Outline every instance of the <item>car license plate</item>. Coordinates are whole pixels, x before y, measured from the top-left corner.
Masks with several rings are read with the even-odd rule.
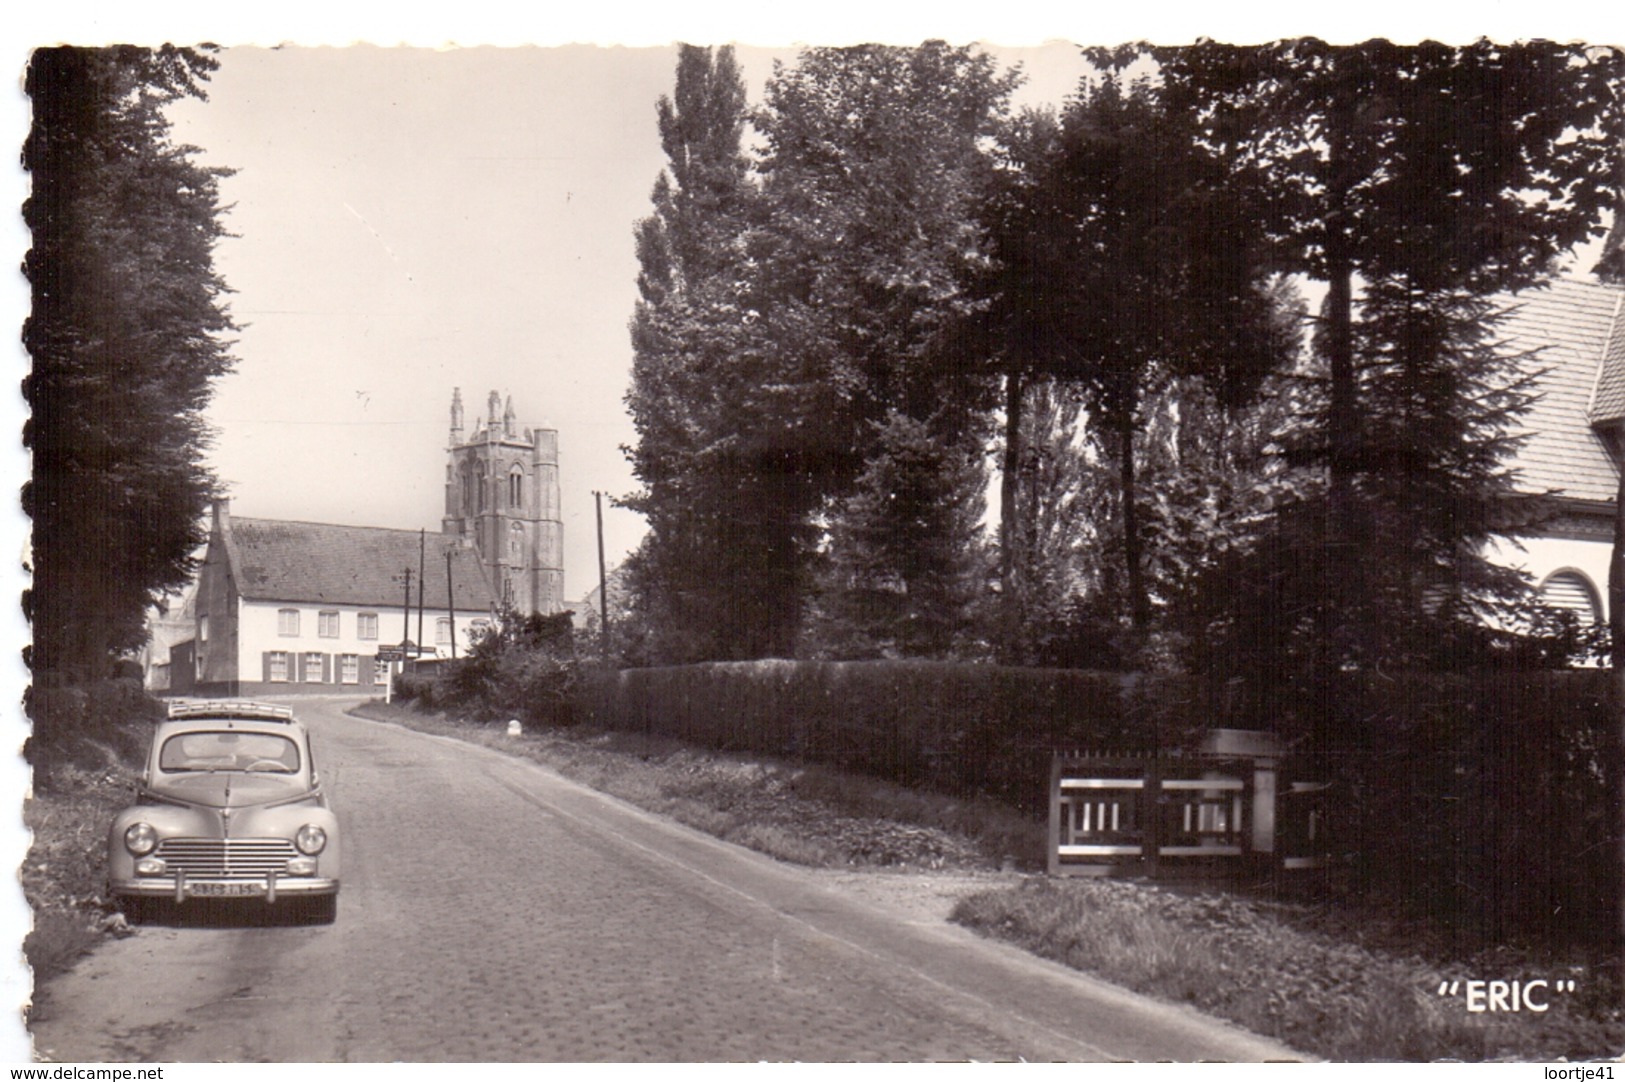
[[[187,895],[194,897],[233,897],[258,896],[266,893],[266,884],[255,882],[203,882],[186,884]]]

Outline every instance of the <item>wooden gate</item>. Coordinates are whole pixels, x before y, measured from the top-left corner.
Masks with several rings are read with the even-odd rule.
[[[1283,786],[1279,773],[1284,749],[1272,733],[1221,728],[1210,730],[1198,751],[1185,755],[1055,752],[1052,757],[1048,871],[1055,875],[1227,875],[1243,869],[1288,871],[1331,867],[1333,791],[1327,784],[1294,779]]]
[[[1248,839],[1252,824],[1253,783],[1241,764],[1146,756],[1056,756],[1052,762],[1049,872],[1060,875],[1157,874],[1219,874],[1249,851]]]

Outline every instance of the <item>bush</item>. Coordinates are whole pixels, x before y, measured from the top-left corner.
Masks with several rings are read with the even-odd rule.
[[[164,717],[165,707],[146,693],[139,679],[121,678],[74,686],[54,685],[46,681],[27,690],[24,708],[32,723],[32,733],[25,746],[25,758],[36,768],[58,761],[81,761],[88,755],[98,761],[103,753],[93,750],[98,744],[112,750],[117,758],[139,758],[145,750],[146,731],[138,722],[156,722]]]
[[[481,721],[500,721],[516,717],[530,724],[567,725],[575,722],[578,672],[569,612],[549,616],[509,617],[475,643],[467,656],[405,673],[396,682],[396,691],[404,701],[412,701],[427,710],[455,709]]]
[[[1342,782],[1348,795],[1347,822],[1357,890],[1402,898],[1469,945],[1518,941],[1607,943],[1617,936],[1618,901],[1621,897],[1618,714],[1608,672],[1573,672],[1410,675],[1344,691],[1325,710],[1325,728],[1314,741],[1326,774]]]

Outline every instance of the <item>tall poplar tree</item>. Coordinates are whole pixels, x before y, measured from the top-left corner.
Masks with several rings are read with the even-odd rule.
[[[651,636],[646,646],[654,661],[679,662],[784,655],[793,652],[813,531],[802,448],[781,438],[784,403],[773,396],[776,379],[751,315],[752,267],[747,245],[762,208],[742,144],[747,115],[744,87],[731,48],[712,50],[684,45],[680,51],[674,94],[658,104],[659,131],[668,162],[653,190],[654,213],[636,227],[640,298],[632,321],[633,381],[626,400],[640,438],[627,452],[643,489],[626,502],[647,517],[651,530],[635,564],[634,594]]]
[[[684,49],[675,98],[661,106],[662,138],[671,166],[655,189],[655,213],[639,230],[642,296],[634,322],[634,385],[628,399],[641,439],[630,455],[645,489],[630,502],[649,516],[652,538],[639,560],[640,595],[689,646],[671,660],[792,654],[820,563],[868,528],[841,529],[846,503],[864,493],[858,512],[868,524],[888,507],[922,506],[921,493],[880,492],[864,486],[908,482],[940,494],[945,483],[980,495],[976,479],[962,467],[982,442],[984,381],[976,358],[959,349],[953,330],[964,309],[981,301],[968,286],[987,253],[977,215],[991,167],[982,143],[994,136],[1013,80],[979,52],[929,42],[917,48],[810,49],[769,79],[763,107],[748,116],[763,146],[753,160],[740,151],[746,112],[731,53]],[[889,463],[884,458],[935,440],[942,453]],[[862,560],[909,558],[896,546],[880,544]],[[911,566],[883,572],[890,581],[917,576]],[[926,461],[944,472],[929,480],[917,468]]]
[[[22,386],[32,413],[23,432],[34,466],[21,500],[33,523],[30,589],[24,602],[32,623],[31,665],[35,672],[74,681],[99,676],[117,653],[141,644],[147,604],[188,580],[215,482],[202,458],[209,434],[202,416],[214,378],[231,369],[226,285],[213,266],[213,245],[223,234],[217,181],[229,171],[198,166],[194,148],[174,144],[163,108],[184,97],[204,97],[203,83],[218,65],[209,55],[188,48],[48,48],[34,52],[25,79],[34,119],[21,156],[32,186],[22,212],[33,237],[23,268],[31,287],[32,309],[22,336],[33,365]]]

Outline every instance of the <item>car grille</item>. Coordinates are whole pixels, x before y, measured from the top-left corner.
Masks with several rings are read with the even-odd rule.
[[[262,878],[271,872],[285,873],[287,861],[298,855],[292,842],[284,839],[203,839],[179,838],[162,841],[155,855],[166,862],[170,870],[182,870],[188,875],[233,878]]]

